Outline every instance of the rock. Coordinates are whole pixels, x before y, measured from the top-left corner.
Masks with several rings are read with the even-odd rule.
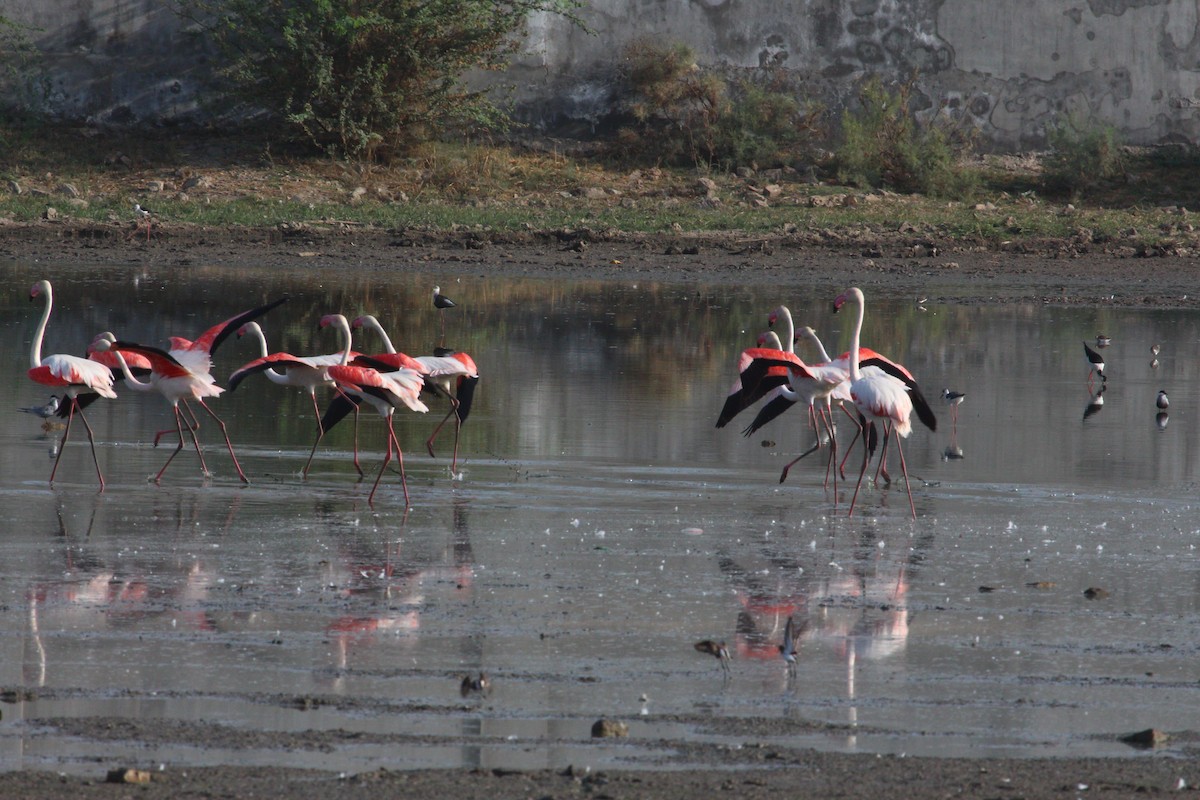
[[[776,198],[782,195],[782,187],[774,183],[766,185],[763,189],[768,198]]]
[[[161,192],[164,190],[165,186],[164,182],[160,180],[152,180],[147,183],[146,189],[150,192]]]
[[[189,191],[193,189],[207,189],[211,188],[212,184],[211,180],[205,176],[201,175],[196,175],[185,180],[181,187],[183,191]]]
[[[1164,744],[1169,738],[1168,734],[1158,729],[1150,728],[1121,737],[1121,741],[1134,746],[1143,747],[1155,747]]]
[[[590,735],[594,738],[619,738],[628,736],[628,726],[621,721],[605,719],[600,719],[593,724]]]
[[[80,209],[85,209],[89,207],[89,203],[86,199],[80,198],[71,198],[67,200],[67,204],[73,208]]]
[[[53,221],[59,219],[59,214],[56,208],[49,206],[44,211],[42,216],[44,220]]]
[[[743,166],[739,166],[736,170],[736,175],[743,180],[752,180],[755,174],[754,170],[749,167]]]
[[[111,783],[138,784],[146,784],[151,782],[151,772],[129,768],[119,768],[109,770],[106,777],[106,782]]]
[[[1084,596],[1088,599],[1092,600],[1099,599],[1104,599],[1109,597],[1109,592],[1103,588],[1097,587],[1089,587],[1084,592]]]
[[[22,188],[18,182],[14,180],[7,180],[7,189],[11,194],[18,195],[22,195]]]
[[[588,187],[582,191],[582,195],[585,199],[589,199],[593,200],[598,199],[604,199],[607,195],[604,189],[599,187]]]
[[[73,184],[63,182],[56,187],[56,192],[69,198],[77,198],[81,195],[78,190]]]
[[[697,180],[697,189],[699,193],[711,198],[716,196],[718,188],[716,182],[711,179],[706,177],[703,177]]]
[[[367,193],[367,189],[362,186],[358,186],[350,193],[350,203],[358,203],[363,200]]]

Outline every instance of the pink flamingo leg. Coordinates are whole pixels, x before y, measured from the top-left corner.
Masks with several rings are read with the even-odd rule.
[[[911,489],[901,442],[901,438],[897,435],[896,443],[906,487],[912,518],[916,520],[915,506],[911,493]]]
[[[846,452],[839,467],[839,471],[843,480],[846,480],[845,471],[845,464],[853,450],[853,447],[859,436],[863,434],[863,429],[862,425],[856,417],[843,405],[841,408],[855,426],[855,434],[846,450]]]
[[[162,477],[173,460],[184,447],[184,436],[183,431],[184,427],[178,406],[175,406],[173,410],[177,425],[178,441],[177,447],[169,457],[154,479],[156,484],[160,483]],[[203,471],[207,474],[207,469],[204,463],[202,454],[200,450],[199,443],[194,431],[189,428],[198,453]],[[162,434],[160,432],[155,439],[155,446],[157,446],[158,440]]]
[[[49,482],[53,483],[56,475],[57,469],[68,439],[74,414],[77,409],[87,432],[100,485],[100,491],[104,490],[106,484],[100,468],[94,442],[94,435],[83,411],[78,405],[77,399],[71,396],[67,420],[63,438],[50,475]]]
[[[199,421],[185,400],[181,399],[180,401],[190,420],[188,424],[189,428],[194,432],[199,430]],[[162,436],[167,434],[177,432],[173,429],[167,429],[162,431],[157,432],[154,439],[153,446],[157,447]]]
[[[386,468],[391,461],[393,445],[394,444],[400,469],[406,509],[409,504],[409,497],[403,461],[403,455],[392,425],[392,415],[389,414],[387,418],[388,433],[386,454],[368,499],[368,504],[373,505],[373,498]]]
[[[868,438],[864,429],[863,434],[864,445],[862,465],[860,471],[860,473],[848,512],[848,516],[852,516],[856,501],[868,464],[869,455]],[[874,423],[868,422],[868,426]]]
[[[426,441],[426,446],[429,453],[430,457],[436,457],[433,448],[433,443],[445,423],[453,416],[455,420],[455,441],[452,462],[452,471],[457,471],[457,458],[461,425],[461,418],[458,414],[459,403],[456,398],[450,397],[451,409],[439,423]]]
[[[245,475],[237,459],[227,432],[226,424],[209,408],[202,398],[197,398],[197,401],[206,412],[214,419],[221,429],[223,435],[230,455],[236,470],[242,482],[248,484],[249,480]]]

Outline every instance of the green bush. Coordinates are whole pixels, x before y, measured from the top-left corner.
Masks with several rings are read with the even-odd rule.
[[[856,110],[847,109],[842,115],[842,143],[836,152],[839,180],[854,185],[941,196],[961,197],[974,191],[978,183],[977,173],[960,165],[961,158],[968,149],[968,143],[948,129],[937,125],[921,126],[910,110],[911,83],[902,84],[895,91],[889,90],[878,78],[872,77],[861,86]]]
[[[1125,167],[1120,138],[1115,128],[1109,125],[1092,123],[1074,114],[1068,114],[1048,128],[1047,136],[1050,152],[1043,161],[1043,183],[1048,191],[1067,193],[1076,198],[1094,190],[1103,183],[1124,174]]]
[[[682,43],[663,43],[647,38],[633,41],[624,51],[622,66],[625,109],[635,122],[619,131],[617,139],[623,156],[652,159],[662,164],[730,168],[741,166],[768,166],[796,160],[796,152],[808,144],[820,113],[802,104],[783,84],[774,70],[761,71],[732,82],[716,71],[697,66],[693,49]]]
[[[460,79],[469,69],[501,70],[517,47],[528,16],[535,12],[556,12],[572,17],[577,0],[426,0],[242,0],[180,0],[182,12],[213,37],[227,63],[225,75],[232,80],[238,97],[252,108],[265,109],[331,153],[361,158],[386,157],[411,143],[455,126],[494,125],[504,116],[482,93],[467,90]]]

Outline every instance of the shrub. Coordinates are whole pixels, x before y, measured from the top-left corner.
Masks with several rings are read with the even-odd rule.
[[[232,79],[237,95],[253,108],[265,109],[332,153],[370,159],[402,150],[407,144],[453,126],[493,125],[503,121],[503,115],[482,93],[467,90],[460,78],[471,69],[501,70],[518,45],[527,17],[533,12],[554,12],[572,16],[577,0],[430,0],[377,0],[369,4],[354,0],[181,0],[181,11],[212,35],[226,61],[225,75]]]
[[[1073,196],[1081,196],[1095,189],[1104,182],[1123,174],[1124,168],[1120,137],[1115,128],[1109,125],[1092,123],[1073,113],[1061,118],[1047,130],[1047,139],[1051,150],[1043,161],[1043,182],[1048,190],[1067,193]]]
[[[861,85],[856,110],[847,109],[842,116],[842,143],[836,152],[839,179],[850,184],[943,196],[962,196],[974,190],[978,180],[977,174],[959,164],[968,147],[968,141],[942,125],[921,126],[910,110],[912,83],[901,84],[895,91],[889,90],[876,76]]]
[[[621,128],[616,139],[624,155],[652,159],[663,164],[730,168],[742,166],[774,164],[792,160],[796,150],[807,144],[819,115],[815,109],[803,105],[773,70],[759,71],[732,82],[716,71],[697,66],[693,49],[682,43],[663,43],[644,37],[633,42],[624,49],[622,67],[626,109],[635,126]]]

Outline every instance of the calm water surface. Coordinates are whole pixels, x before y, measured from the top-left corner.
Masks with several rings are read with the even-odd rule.
[[[396,475],[387,475],[373,508],[350,463],[354,427],[346,421],[327,436],[307,483],[298,477],[315,433],[308,397],[255,377],[211,405],[224,417],[251,484],[241,486],[208,420],[200,430],[213,476],[201,477],[194,452],[181,452],[159,487],[149,481],[170,451],[150,447],[154,432],[174,425],[163,399],[129,392],[89,410],[109,488],[98,494],[86,439],[73,430],[54,487],[46,483],[60,433],[15,410],[0,416],[0,493],[7,518],[0,539],[0,687],[0,768],[87,769],[95,757],[153,764],[291,764],[352,771],[380,767],[663,763],[674,741],[763,741],[858,752],[1016,756],[1133,754],[1116,736],[1146,727],[1187,731],[1199,704],[1200,521],[1195,500],[1200,464],[1200,318],[1192,312],[959,307],[869,294],[863,342],[907,364],[934,400],[944,385],[968,393],[955,425],[940,402],[938,432],[917,428],[905,444],[918,516],[911,521],[903,488],[865,488],[854,517],[845,517],[849,493],[823,490],[823,456],[812,456],[779,485],[779,469],[810,437],[795,411],[749,438],[713,428],[741,348],[749,346],[781,299],[840,353],[853,321],[828,312],[839,287],[811,286],[785,296],[694,285],[447,279],[434,275],[161,268],[57,269],[49,265],[5,264],[1,358],[12,379],[0,387],[0,409],[41,404],[49,394],[23,377],[41,304],[28,302],[29,285],[47,276],[57,292],[44,352],[80,352],[97,331],[159,345],[286,293],[290,301],[261,320],[272,349],[308,355],[336,351],[334,334],[316,329],[323,313],[375,313],[405,352],[428,353],[439,337],[428,289],[437,281],[461,306],[446,315],[447,342],[473,354],[484,377],[462,436],[460,474],[450,474],[448,432],[433,460],[421,444],[445,409],[398,416],[413,505],[406,514]],[[184,735],[151,748],[69,735],[73,719],[110,718],[217,724],[234,731],[356,731],[390,737],[387,745],[335,746],[324,751],[190,745]],[[1100,332],[1113,336],[1102,406],[1089,390],[1082,347]],[[803,625],[798,679],[789,680],[776,648],[789,614]],[[599,715],[631,721],[631,740],[593,746],[587,732]],[[726,639],[734,655],[730,680],[691,646],[698,638]],[[257,354],[249,341],[227,340],[215,357],[220,380]],[[369,476],[380,461],[384,428],[365,414],[359,434]],[[490,697],[462,699],[458,677],[484,669],[496,682]],[[1156,420],[1158,388],[1171,393],[1170,419]],[[1151,343],[1164,345],[1152,368]]]

